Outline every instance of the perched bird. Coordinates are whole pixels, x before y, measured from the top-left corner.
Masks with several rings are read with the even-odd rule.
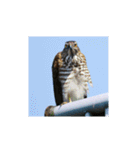
[[[90,85],[93,86],[92,83],[89,71],[87,67],[86,59],[84,55],[85,54],[82,54],[78,46],[76,41],[69,41],[65,43],[65,46],[62,52],[57,53],[57,54],[54,59],[52,67],[53,81],[54,93],[55,97],[56,105],[62,105],[68,102],[70,102],[82,99],[87,98],[88,86],[88,81]]]

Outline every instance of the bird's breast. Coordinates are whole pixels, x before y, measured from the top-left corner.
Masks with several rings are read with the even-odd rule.
[[[74,73],[72,68],[61,67],[59,73],[59,79],[62,84],[68,83],[70,80],[71,79],[74,77]]]
[[[72,100],[73,102],[73,100],[82,99],[84,94],[88,90],[87,81],[84,74],[81,74],[81,73],[78,67],[70,67],[72,68],[61,67],[59,73],[59,79],[62,85],[62,89],[71,96]]]

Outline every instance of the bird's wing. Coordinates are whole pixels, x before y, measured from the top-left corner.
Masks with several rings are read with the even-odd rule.
[[[80,52],[80,57],[82,58],[83,62],[82,63],[84,64],[83,69],[85,70],[83,70],[85,74],[85,75],[87,78],[90,85],[90,86],[94,87],[93,86],[91,78],[89,71],[87,67],[87,64],[86,59],[83,53]]]
[[[60,105],[63,101],[62,92],[62,88],[61,84],[59,80],[59,68],[61,67],[62,63],[62,61],[61,52],[60,52],[55,56],[52,67],[53,80],[53,84],[55,99],[56,105]]]

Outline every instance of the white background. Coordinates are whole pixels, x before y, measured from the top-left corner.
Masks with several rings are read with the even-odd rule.
[[[0,116],[1,114],[0,132],[1,140],[0,149],[4,150],[8,150],[12,149],[17,150],[27,149],[40,150],[57,149],[64,150],[93,149],[98,150],[107,149],[111,150],[126,149],[139,149],[140,147],[138,143],[140,132],[139,113],[140,98],[139,94],[140,90],[140,53],[140,30],[139,15],[140,13],[139,4],[137,0],[129,1],[121,0],[116,1],[108,0],[89,0],[73,0],[69,1],[59,0],[51,1],[43,0],[13,1],[4,1],[0,0],[0,71]],[[28,36],[109,36],[109,117],[100,118],[66,117],[52,118],[38,117],[28,117]]]

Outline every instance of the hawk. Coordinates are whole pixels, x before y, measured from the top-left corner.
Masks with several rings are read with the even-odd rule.
[[[53,79],[53,84],[55,99],[56,105],[62,105],[69,102],[76,101],[82,99],[87,98],[88,86],[88,82],[93,88],[91,77],[89,71],[87,67],[86,59],[84,55],[80,50],[76,41],[67,41],[63,50],[56,55],[53,61],[52,69]]]

